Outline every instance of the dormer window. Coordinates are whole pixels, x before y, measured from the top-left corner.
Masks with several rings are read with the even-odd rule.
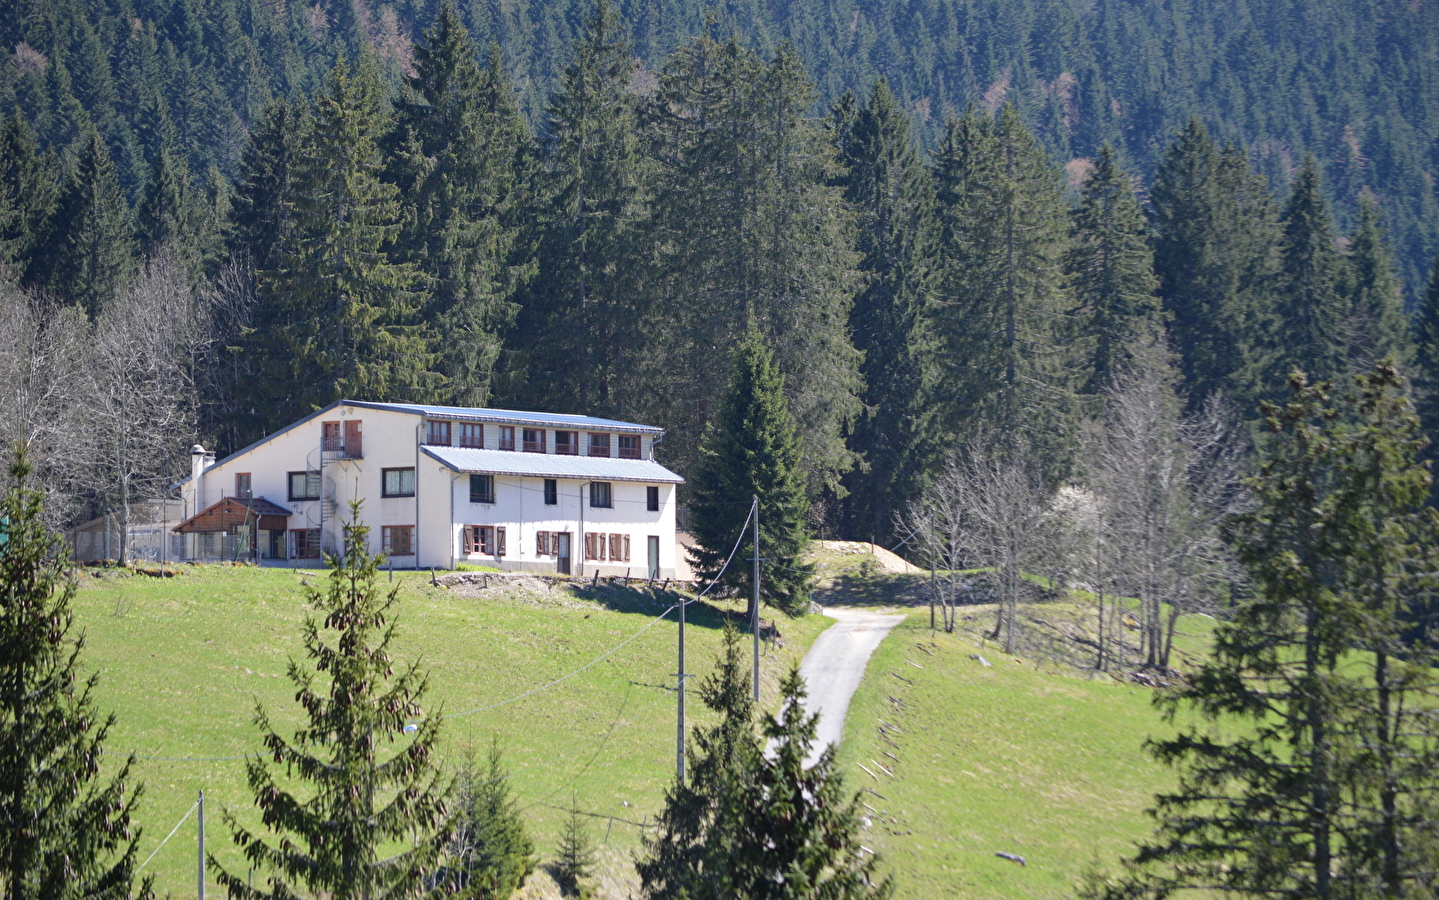
[[[588,455],[592,457],[610,457],[610,435],[606,433],[589,433],[589,438]]]
[[[451,446],[451,423],[447,421],[428,420],[427,444],[434,446]]]
[[[544,429],[535,429],[525,428],[523,431],[523,451],[534,453],[546,453],[546,433]]]
[[[641,437],[638,435],[619,435],[618,440],[619,458],[624,459],[641,459]]]
[[[565,455],[578,455],[579,449],[579,436],[577,432],[571,431],[557,431],[555,433],[555,453]]]
[[[512,451],[516,449],[515,444],[515,428],[512,426],[498,426],[499,437],[498,438],[498,449]]]

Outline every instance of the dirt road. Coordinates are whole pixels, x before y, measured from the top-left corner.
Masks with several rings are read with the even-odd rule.
[[[870,656],[893,627],[904,619],[904,615],[884,614],[852,609],[826,607],[823,613],[835,619],[836,623],[820,635],[804,658],[800,670],[807,683],[808,693],[805,705],[807,711],[820,714],[816,744],[807,764],[812,764],[827,745],[840,742],[849,703],[862,678]]]

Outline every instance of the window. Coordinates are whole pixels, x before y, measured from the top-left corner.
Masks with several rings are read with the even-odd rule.
[[[610,435],[606,433],[589,433],[589,440],[588,455],[592,457],[610,457]]]
[[[579,447],[579,437],[577,432],[569,431],[555,431],[555,454],[578,455]]]
[[[451,422],[445,421],[428,420],[427,429],[427,444],[435,446],[449,446],[451,442]]]
[[[557,479],[544,479],[543,492],[545,505],[557,505]]]
[[[413,497],[415,493],[415,468],[387,468],[382,470],[382,497]]]
[[[465,551],[467,555],[484,555],[502,557],[506,555],[506,528],[502,526],[498,527],[490,526],[466,525],[464,531]]]
[[[651,512],[656,512],[660,510],[659,486],[647,486],[646,491],[646,498],[647,510]]]
[[[466,448],[483,448],[484,444],[484,424],[463,423],[459,425],[458,446]]]
[[[252,478],[251,473],[237,473],[235,477],[235,496],[238,498],[249,498],[253,496],[252,489]]]
[[[555,532],[541,531],[537,532],[536,545],[536,552],[537,556],[557,556],[558,550],[558,541]]]
[[[495,501],[494,480],[493,476],[488,474],[472,474],[469,479],[470,483],[469,499],[471,503],[493,504]]]
[[[608,539],[609,558],[611,561],[630,562],[630,536],[623,534],[609,534]]]
[[[320,472],[315,471],[288,472],[288,499],[293,501],[300,500],[316,500],[320,498],[321,487]]]
[[[544,429],[529,429],[523,429],[523,452],[546,453],[546,435]]]
[[[585,533],[585,560],[604,561],[605,557],[605,535],[602,533]]]
[[[320,556],[320,529],[296,529],[290,531],[292,546],[292,558],[316,558]]]
[[[341,436],[341,424],[337,421],[322,422],[322,451],[340,451],[344,448]]]
[[[637,435],[619,435],[618,440],[619,458],[626,459],[637,459],[641,458],[641,438]]]
[[[498,449],[511,451],[515,450],[515,430],[513,426],[498,426],[499,436]]]
[[[595,508],[612,508],[612,487],[610,482],[590,482],[590,507]]]
[[[390,556],[397,556],[414,555],[413,538],[414,526],[410,525],[403,526],[383,526],[382,530],[383,542],[383,552]]]

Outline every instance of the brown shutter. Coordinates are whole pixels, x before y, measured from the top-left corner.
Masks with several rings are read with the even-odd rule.
[[[623,561],[629,562],[631,558],[631,537],[628,535],[623,535]]]
[[[496,527],[496,540],[497,548],[496,555],[502,557],[506,555],[506,527]]]

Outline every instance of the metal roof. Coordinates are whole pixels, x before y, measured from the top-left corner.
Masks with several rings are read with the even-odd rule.
[[[540,477],[657,483],[683,483],[683,478],[655,461],[463,448],[423,446],[422,451],[450,468],[460,472]]]
[[[544,426],[570,426],[578,429],[611,430],[658,435],[664,432],[659,427],[590,416],[485,408],[468,408],[414,404],[346,400],[343,404],[357,407],[399,411],[434,418],[510,423]]]

